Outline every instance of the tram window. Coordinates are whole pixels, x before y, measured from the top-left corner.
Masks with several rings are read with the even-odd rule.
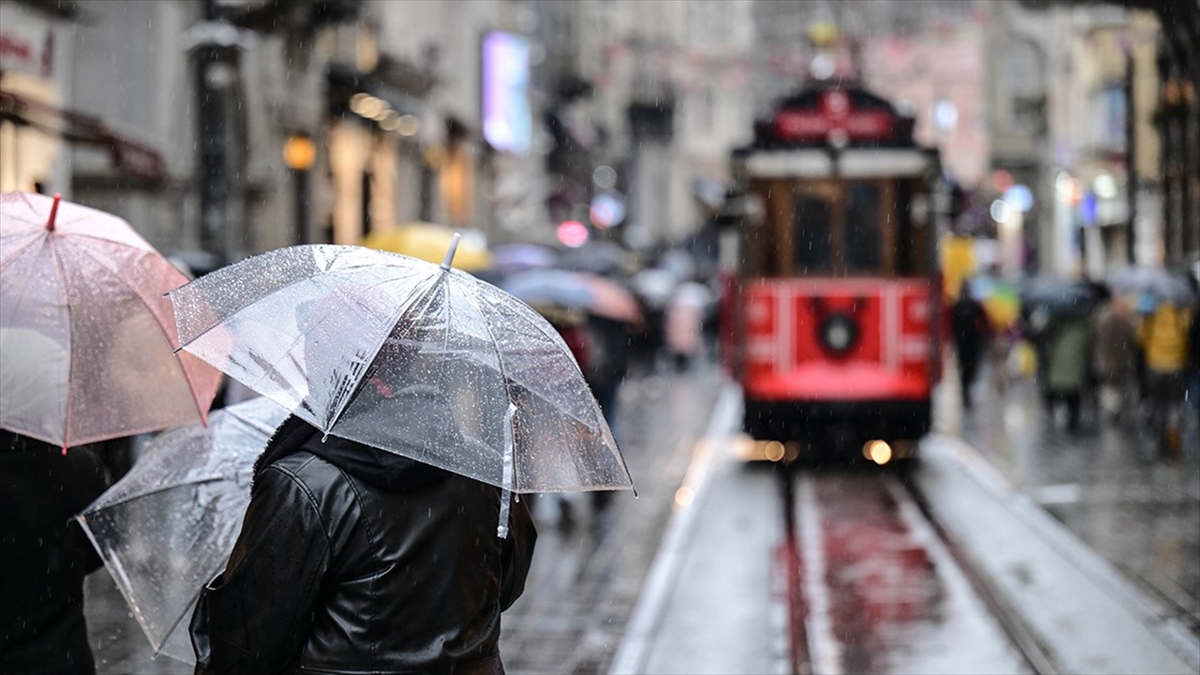
[[[882,268],[882,219],[886,216],[882,207],[882,188],[879,184],[865,183],[853,183],[846,188],[846,242],[845,259],[847,272],[876,272]]]
[[[793,211],[793,258],[795,273],[800,274],[828,271],[830,267],[832,242],[831,238],[832,212],[829,202],[812,196],[796,194]]]

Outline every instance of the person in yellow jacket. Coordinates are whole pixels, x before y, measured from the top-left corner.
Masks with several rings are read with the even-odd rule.
[[[1144,314],[1139,327],[1139,341],[1142,348],[1147,380],[1146,385],[1151,407],[1149,420],[1151,429],[1156,435],[1165,453],[1173,454],[1176,448],[1171,433],[1177,426],[1184,397],[1186,379],[1188,336],[1191,319],[1191,307],[1168,300],[1143,300],[1142,308],[1151,310]]]

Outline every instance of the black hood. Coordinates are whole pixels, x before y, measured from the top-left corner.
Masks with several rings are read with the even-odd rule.
[[[449,475],[445,470],[367,445],[330,435],[323,440],[321,431],[295,415],[290,415],[276,430],[263,452],[255,461],[252,494],[258,476],[275,461],[300,451],[307,451],[332,464],[351,476],[379,489],[389,492],[408,492],[441,482]]]

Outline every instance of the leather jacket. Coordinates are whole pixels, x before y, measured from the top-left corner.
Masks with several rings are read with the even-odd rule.
[[[497,537],[501,493],[498,488],[389,453],[331,436],[322,442],[320,432],[293,416],[281,426],[257,464],[250,505],[225,571],[204,588],[190,624],[199,673],[503,673],[498,648],[501,614],[522,594],[537,534],[524,501],[513,501],[508,538]]]

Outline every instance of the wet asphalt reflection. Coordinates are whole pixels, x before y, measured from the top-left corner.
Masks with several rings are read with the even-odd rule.
[[[799,672],[829,673],[1028,673],[1032,671],[952,555],[902,484],[903,473],[875,467],[822,469],[805,470],[798,478],[796,511],[806,617],[805,626],[807,653],[802,655]]]
[[[957,402],[957,383],[951,378],[940,390],[935,421],[943,432],[960,435],[979,451],[1017,489],[1025,493],[1138,586],[1173,609],[1200,640],[1200,458],[1194,450],[1164,451],[1138,418],[1146,411],[1132,406],[1114,420],[1100,413],[1095,405],[1085,403],[1078,431],[1067,431],[1063,411],[1050,412],[1042,405],[1034,379],[1017,379],[1001,392],[986,369],[974,387],[976,405],[964,414]]]
[[[607,673],[671,514],[673,499],[720,388],[722,373],[710,362],[690,372],[631,376],[621,395],[618,436],[640,496],[615,492],[604,511],[597,511],[589,494],[568,495],[566,511],[555,496],[538,496],[532,505],[541,535],[526,593],[503,618],[501,649],[509,673]],[[1080,430],[1072,433],[1042,408],[1034,381],[1017,379],[999,393],[985,369],[976,385],[974,409],[962,411],[952,366],[936,397],[935,425],[940,432],[963,436],[1016,488],[1026,493],[1129,578],[1176,609],[1200,636],[1196,615],[1200,597],[1200,460],[1190,455],[1164,457],[1135,425],[1113,424],[1086,412]],[[835,474],[798,479],[801,492],[820,504],[827,573],[821,578],[837,601],[827,616],[847,672],[961,672],[964,663],[992,672],[1021,672],[1025,669],[944,556],[921,539],[921,525],[895,506],[895,492],[855,472]],[[153,660],[150,647],[106,571],[89,576],[86,589],[89,627],[99,673],[189,673],[192,667],[166,657]],[[974,644],[976,657],[963,662],[956,651]],[[967,641],[955,628],[976,625]]]

